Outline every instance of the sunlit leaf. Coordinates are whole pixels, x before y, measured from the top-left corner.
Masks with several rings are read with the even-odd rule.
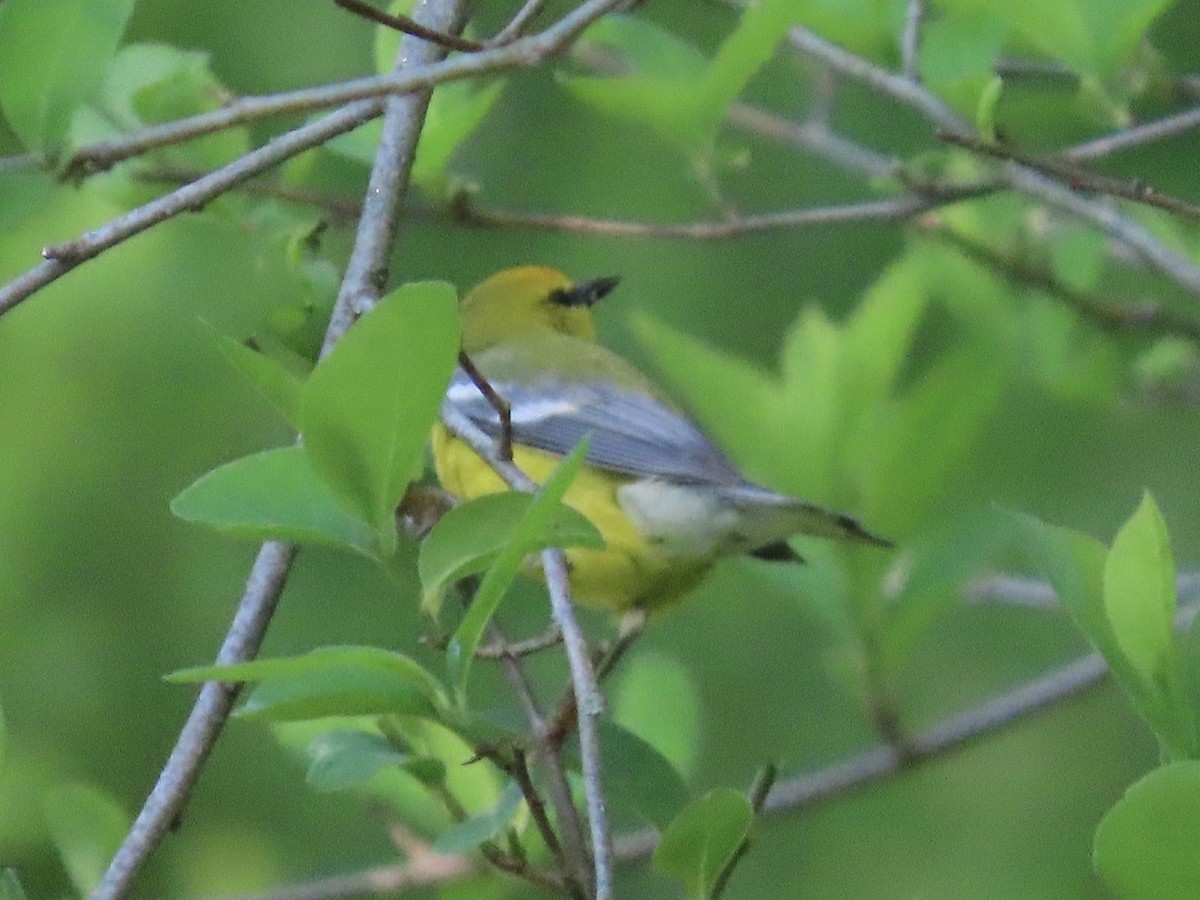
[[[456,293],[451,285],[435,281],[403,285],[384,297],[375,308],[353,325],[310,375],[303,392],[301,411],[303,443],[314,469],[351,513],[372,524],[385,553],[396,546],[394,514],[408,483],[422,464],[422,452],[456,362],[459,345],[459,325]]]
[[[319,543],[347,548],[366,555],[376,555],[375,534],[366,524],[348,513],[333,497],[328,487],[313,471],[307,455],[297,446],[266,451],[236,460],[207,473],[178,495],[171,503],[171,511],[182,520],[206,525],[234,537],[256,540],[278,540]]]
[[[418,569],[426,599],[425,608],[436,608],[441,590],[452,582],[487,570],[514,538],[515,532],[535,501],[534,496],[520,492],[504,492],[480,497],[452,508],[442,516],[421,545]],[[530,553],[545,547],[604,547],[603,539],[594,525],[574,509],[560,504],[551,514],[542,533],[528,535],[532,540],[523,547],[523,553]]]

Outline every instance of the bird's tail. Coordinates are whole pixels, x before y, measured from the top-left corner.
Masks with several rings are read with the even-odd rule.
[[[890,548],[894,546],[891,541],[871,532],[851,516],[754,485],[748,484],[729,488],[725,499],[741,511],[747,539],[754,548],[775,545],[781,540],[795,534],[806,534],[830,539]]]

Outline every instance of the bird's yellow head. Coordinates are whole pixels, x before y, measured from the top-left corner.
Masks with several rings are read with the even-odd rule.
[[[596,334],[589,307],[615,288],[618,278],[606,277],[573,284],[563,273],[546,267],[524,266],[503,270],[477,285],[462,298],[460,305],[463,329],[463,349],[469,354],[497,344],[516,341],[542,328],[589,340],[593,340]]]

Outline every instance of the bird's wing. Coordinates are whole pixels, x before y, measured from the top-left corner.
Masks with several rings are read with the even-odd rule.
[[[517,381],[489,376],[488,383],[512,408],[512,441],[554,454],[566,454],[586,435],[591,436],[587,463],[600,468],[637,477],[657,477],[689,483],[730,485],[746,483],[731,462],[685,415],[662,400],[641,391],[625,389],[612,382],[547,376]],[[442,408],[455,409],[493,437],[500,435],[499,413],[460,367],[450,383]]]

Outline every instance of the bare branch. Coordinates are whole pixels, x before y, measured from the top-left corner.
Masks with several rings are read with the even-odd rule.
[[[504,27],[504,28],[486,43],[490,46],[496,46],[508,43],[519,37],[526,27],[541,10],[544,4],[544,0],[528,0],[522,7]]]
[[[921,0],[909,0],[906,11],[905,23],[901,38],[900,44],[902,63],[902,71],[905,77],[914,82],[920,82],[919,63],[919,54],[921,30],[925,12],[925,3]]]
[[[1009,160],[1004,165],[1006,179],[1012,187],[1093,224],[1137,253],[1151,266],[1196,297],[1200,297],[1200,269],[1190,259],[1168,248],[1145,228],[1109,205],[1081,197],[1055,180],[1021,163]],[[836,71],[855,79],[918,110],[943,131],[956,136],[974,137],[971,127],[939,98],[914,81],[886,70],[802,28],[794,28],[788,33],[792,45],[828,65]]]
[[[114,900],[127,894],[140,868],[152,850],[179,816],[220,733],[239,691],[239,686],[207,681],[202,687],[184,726],[152,790],[108,867],[99,885],[91,895],[91,900]],[[256,655],[285,584],[296,550],[293,545],[271,541],[262,544],[248,578],[244,593],[216,658],[217,664],[231,664],[251,659]]]
[[[443,47],[450,50],[473,52],[484,49],[484,45],[452,33],[426,27],[409,16],[388,13],[359,0],[334,0],[335,4],[339,7],[368,20],[392,29]]]
[[[551,548],[541,552],[541,560],[550,597],[552,617],[562,632],[571,675],[572,690],[579,711],[580,748],[592,841],[596,900],[612,900],[612,847],[605,800],[601,784],[600,755],[596,719],[603,710],[604,704],[591,664],[586,642],[574,613],[565,556],[560,549]],[[464,416],[451,409],[443,409],[443,422],[450,431],[465,442],[512,488],[534,493],[538,487],[514,464],[500,459],[494,442]]]
[[[110,864],[91,900],[115,900],[128,894],[138,870],[182,810],[238,694],[238,687],[209,681],[203,685],[194,707],[154,788]],[[355,246],[322,346],[322,356],[328,353],[352,320],[351,301],[376,287],[370,278],[386,263],[386,255],[394,230],[395,208],[406,184],[429,93],[388,99],[382,138],[370,181],[372,191],[366,199]],[[247,584],[246,591],[216,659],[219,664],[243,661],[255,657],[295,556],[296,546],[270,541],[262,545]],[[461,0],[424,0],[417,10],[448,28],[458,21]],[[398,65],[421,64],[438,52],[432,45],[408,46],[406,41],[398,53]],[[325,117],[340,126],[344,120],[371,112],[372,102]]]
[[[0,287],[0,317],[37,290],[51,283],[77,266],[145,230],[184,212],[201,208],[209,201],[281,162],[355,128],[380,114],[383,105],[376,101],[366,101],[338,110],[319,120],[296,129],[228,165],[118,217],[103,225],[49,251],[49,259]]]
[[[67,177],[82,177],[156,148],[177,144],[225,129],[284,114],[310,112],[365,99],[373,99],[427,89],[444,82],[474,78],[518,68],[532,68],[562,51],[591,23],[621,4],[622,0],[588,0],[542,32],[501,46],[410,69],[313,88],[262,96],[242,98],[214,111],[148,128],[112,140],[81,147],[67,166]]]
[[[1133,305],[1116,299],[1074,289],[1059,280],[1049,271],[1030,264],[1019,258],[975,240],[941,223],[922,223],[921,227],[926,232],[948,242],[968,257],[992,269],[1013,282],[1039,289],[1070,308],[1082,317],[1111,332],[1140,330],[1159,335],[1178,335],[1200,343],[1200,319],[1180,314],[1168,307],[1152,302]]]
[[[1024,167],[1050,176],[1068,185],[1072,190],[1106,194],[1152,206],[1196,220],[1200,220],[1200,207],[1156,189],[1138,180],[1133,181],[1111,177],[1077,166],[1057,157],[1040,158],[1029,155],[1007,145],[949,133],[939,133],[938,137],[946,142],[962,147],[980,155],[1016,163]],[[1086,149],[1088,145],[1079,145]]]
[[[1125,150],[1168,138],[1200,126],[1200,106],[1189,110],[1140,125],[1119,130],[1100,138],[1079,144],[1057,155],[1056,157],[1076,162],[1096,159]]]
[[[727,118],[730,124],[750,133],[803,150],[840,167],[872,179],[879,178],[893,179],[905,164],[898,158],[885,155],[833,132],[823,120],[814,118],[801,123],[796,123],[746,104],[736,102],[730,105]]]
[[[898,100],[918,110],[928,119],[942,129],[960,134],[971,134],[973,130],[968,123],[939,98],[911,79],[888,71],[858,56],[802,27],[793,27],[789,33],[789,42],[800,51],[819,60],[837,72],[860,81],[872,89]]]

